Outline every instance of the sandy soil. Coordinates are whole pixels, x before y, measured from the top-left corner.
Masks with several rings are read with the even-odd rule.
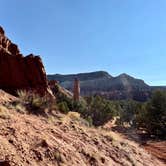
[[[12,101],[17,100],[17,98],[7,93],[0,89],[0,104],[7,102],[11,102]]]
[[[150,153],[165,163],[166,166],[166,141],[148,141],[150,142],[146,142],[148,143],[143,146],[149,153]]]
[[[88,127],[86,122],[80,118],[78,113],[70,112],[66,115],[62,114],[58,111],[54,111],[46,116],[38,116],[33,114],[29,114],[30,110],[26,110],[22,105],[12,105],[8,103],[18,99],[2,91],[0,91],[0,162],[0,166],[122,166],[163,166],[165,164],[157,159],[158,156],[149,154],[146,150],[140,147],[137,143],[125,138],[119,134],[105,129]],[[153,144],[153,150],[159,148],[161,144]],[[152,145],[146,147],[147,150],[151,149]]]
[[[125,139],[127,139],[131,141],[135,142],[141,147],[144,149],[153,156],[157,158],[166,165],[166,141],[164,140],[153,140],[148,137],[144,135],[138,134],[138,132],[134,129],[130,129],[118,127],[115,126],[113,130],[116,132],[118,132],[121,136],[122,137]]]
[[[47,117],[38,116],[30,114],[24,114],[20,113],[15,110],[11,109],[3,109],[2,105],[0,110],[2,116],[0,116],[0,163],[6,162],[10,166],[28,166],[26,165],[35,166],[85,166],[117,166],[121,165],[126,166],[131,166],[135,165],[140,166],[162,166],[163,164],[154,157],[147,153],[144,149],[140,148],[137,144],[124,139],[117,134],[113,132],[108,132],[102,129],[90,128],[84,125],[84,122],[75,115],[64,115],[56,112],[54,117]]]

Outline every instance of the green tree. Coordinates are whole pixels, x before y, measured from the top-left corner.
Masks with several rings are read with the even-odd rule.
[[[138,102],[132,100],[129,100],[125,101],[119,101],[120,108],[118,109],[116,109],[120,112],[118,113],[120,118],[119,120],[119,124],[122,125],[125,123],[128,123],[131,127],[135,127],[137,122],[136,121],[136,116],[138,113],[141,107],[141,104]]]
[[[147,131],[151,134],[157,135],[160,136],[166,136],[166,92],[164,91],[156,91],[153,95],[151,100],[147,103],[146,107],[146,111],[144,116],[146,117],[145,119]]]
[[[114,104],[110,101],[103,98],[99,96],[95,96],[93,97],[87,98],[88,108],[88,110],[87,115],[92,118],[93,124],[96,126],[102,125],[113,118],[114,117],[116,113],[115,104]]]

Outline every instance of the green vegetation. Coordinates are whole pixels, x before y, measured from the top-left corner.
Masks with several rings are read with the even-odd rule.
[[[62,112],[66,113],[70,111],[79,112],[83,118],[87,120],[88,121],[90,125],[94,125],[97,126],[102,125],[117,115],[117,111],[116,110],[117,104],[108,100],[105,99],[99,96],[89,97],[86,98],[76,102],[69,98],[64,95],[65,94],[59,94],[57,98],[57,102],[60,110],[62,110]]]
[[[125,101],[116,101],[117,105],[119,106],[117,110],[116,110],[119,117],[119,118],[117,122],[118,125],[123,125],[121,126],[126,125],[130,126],[134,127],[132,126],[136,127],[136,117],[139,112],[142,108],[142,103],[137,102],[132,100],[127,100]]]
[[[147,102],[143,103],[131,100],[125,101],[113,101],[107,100],[99,96],[86,97],[78,102],[74,101],[74,100],[63,93],[60,93],[57,85],[56,100],[52,100],[47,97],[41,97],[33,94],[29,94],[25,92],[20,92],[18,93],[21,99],[21,104],[16,102],[16,107],[18,111],[23,112],[27,110],[32,113],[39,114],[46,114],[51,112],[54,110],[58,110],[63,113],[67,114],[70,112],[78,112],[81,116],[83,118],[90,124],[88,125],[100,126],[111,120],[115,117],[118,117],[116,123],[121,126],[126,126],[134,128],[138,130],[146,131],[150,135],[162,137],[166,137],[166,91],[157,91],[153,94],[151,99]]]
[[[86,112],[87,110],[86,115],[87,117],[91,117],[93,124],[93,125],[97,126],[102,125],[112,118],[117,115],[116,106],[116,104],[99,96],[95,96],[93,97],[88,97],[86,98],[87,104],[88,106]]]
[[[156,91],[153,95],[151,100],[148,102],[142,105],[142,108],[138,113],[136,117],[137,125],[137,127],[141,127],[145,129],[149,134],[154,135],[160,136],[162,137],[166,137],[166,92],[164,91]]]
[[[63,102],[58,103],[58,107],[60,111],[64,113],[68,113],[69,111],[69,109],[67,103],[65,101]]]
[[[133,100],[117,101],[110,101],[98,96],[86,98],[87,103],[87,107],[85,115],[91,119],[93,124],[93,125],[97,126],[102,125],[115,117],[118,117],[116,121],[117,125],[126,126],[134,128],[138,130],[146,131],[146,133],[152,136],[157,136],[161,138],[166,138],[166,91],[157,91],[155,92],[154,92],[151,98],[148,102],[143,103],[134,101]]]
[[[66,94],[61,92],[59,85],[55,85],[54,92],[54,93],[56,97],[56,101],[59,109],[62,110],[63,113],[68,113],[69,111],[73,111],[81,113],[82,115],[85,114],[87,107],[86,101],[83,99],[82,99],[78,102],[77,102],[72,99],[73,98],[66,95]]]
[[[153,93],[152,97],[148,102],[142,103],[137,102],[133,101],[123,101],[119,102],[120,108],[121,109],[117,110],[120,118],[119,119],[118,124],[121,125],[127,124],[131,127],[133,127],[137,129],[146,131],[149,135],[152,135],[166,138],[166,92],[164,91],[157,91]]]

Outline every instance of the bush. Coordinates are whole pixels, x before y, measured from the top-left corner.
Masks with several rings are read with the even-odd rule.
[[[118,121],[118,124],[121,125],[127,124],[131,127],[136,127],[136,116],[140,110],[142,105],[141,103],[131,100],[128,100],[124,101],[119,101],[119,103],[118,103],[120,107],[119,106],[118,113],[119,117],[120,117]]]
[[[138,125],[140,127],[144,127],[147,131],[149,134],[154,135],[160,136],[162,137],[166,137],[166,92],[164,91],[155,91],[153,95],[151,100],[147,103],[144,106],[139,115],[138,122],[139,122]]]
[[[78,112],[83,116],[85,116],[86,115],[87,107],[86,103],[83,101],[72,101],[72,110],[76,112]]]
[[[74,120],[79,120],[80,118],[80,114],[77,112],[68,112],[67,116],[71,119]]]
[[[93,125],[97,126],[102,125],[108,121],[112,119],[113,119],[114,116],[116,116],[116,107],[114,103],[99,96],[96,96],[92,97],[87,97],[86,99],[88,104],[87,104],[88,106],[86,107],[88,107],[85,115],[86,119],[92,119],[89,121],[93,122]]]
[[[123,123],[128,123],[130,127],[134,127],[138,129],[145,130],[149,135],[153,135],[166,138],[166,92],[164,91],[157,91],[153,93],[152,97],[149,101],[145,103],[141,103],[133,101],[123,101],[119,102],[120,108],[121,109],[118,109],[120,119],[119,119],[118,123],[121,125],[125,124]]]
[[[68,113],[70,111],[66,102],[64,101],[59,103],[58,102],[58,107],[61,112],[64,113]]]
[[[38,114],[42,115],[42,114],[46,115],[47,113],[48,111],[49,112],[54,109],[57,109],[57,106],[56,101],[51,99],[50,97],[46,96],[42,97],[37,94],[25,91],[18,91],[18,95],[20,99],[19,103],[15,103],[14,103],[16,106],[16,108],[18,104],[21,105],[22,103],[22,106],[26,108],[26,110],[30,113]],[[47,112],[45,111],[47,110]]]

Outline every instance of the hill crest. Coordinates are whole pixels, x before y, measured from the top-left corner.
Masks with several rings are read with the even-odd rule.
[[[140,101],[144,101],[148,99],[150,97],[152,90],[156,89],[157,88],[152,88],[142,80],[140,79],[135,78],[125,73],[123,73],[115,77],[111,76],[108,72],[102,71],[95,71],[97,72],[84,73],[65,75],[56,74],[54,75],[47,75],[48,80],[56,80],[65,88],[71,91],[72,91],[73,83],[74,78],[76,77],[80,80],[81,90],[81,95],[86,96],[98,94],[101,95],[101,94],[105,96],[110,99],[134,99]]]

